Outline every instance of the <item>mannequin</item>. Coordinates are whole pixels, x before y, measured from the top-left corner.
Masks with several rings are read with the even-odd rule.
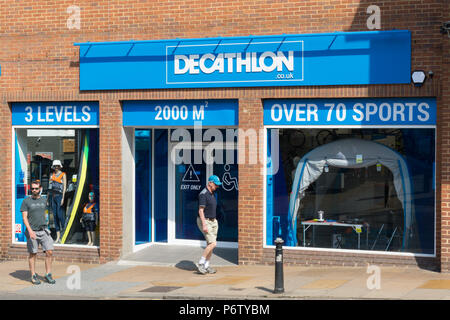
[[[95,230],[98,223],[99,215],[98,207],[95,201],[95,197],[94,192],[89,192],[89,202],[84,205],[82,218],[80,219],[80,223],[84,224],[84,227],[88,237],[88,246],[93,246],[95,242]]]
[[[61,230],[64,230],[65,226],[65,221],[63,205],[64,205],[64,198],[66,191],[66,174],[62,170],[62,165],[60,160],[54,160],[52,164],[54,171],[50,178],[49,190],[52,194],[50,206],[52,210],[54,217],[56,233],[56,238],[55,243],[60,243]]]
[[[66,201],[66,207],[70,207],[72,205],[75,192],[76,191],[77,175],[73,174],[75,175],[72,175],[72,180],[69,184],[66,191],[66,196],[67,194]]]

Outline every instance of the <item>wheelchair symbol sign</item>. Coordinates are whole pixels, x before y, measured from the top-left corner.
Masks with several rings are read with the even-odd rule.
[[[225,171],[222,177],[222,186],[225,191],[230,191],[234,190],[234,189],[238,191],[238,178],[236,177],[232,177],[229,171],[230,171],[230,165],[227,164],[223,166]]]

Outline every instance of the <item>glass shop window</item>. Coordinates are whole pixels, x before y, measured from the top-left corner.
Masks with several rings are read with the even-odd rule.
[[[97,246],[99,242],[99,225],[101,218],[101,208],[99,202],[98,167],[98,129],[57,129],[22,128],[14,130],[16,134],[15,149],[15,242],[26,242],[25,229],[20,208],[24,199],[31,195],[31,181],[40,180],[42,188],[40,196],[47,199],[46,217],[47,225],[56,244],[72,244]]]
[[[267,201],[267,244],[272,244],[277,237],[283,238],[288,246],[418,253],[433,254],[435,245],[435,128],[401,129],[289,129],[268,129],[268,160],[266,197]]]

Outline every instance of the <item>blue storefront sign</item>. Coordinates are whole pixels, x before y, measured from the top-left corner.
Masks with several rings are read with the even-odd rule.
[[[49,126],[62,125],[66,126],[85,125],[99,125],[99,118],[98,114],[99,110],[99,106],[98,102],[32,102],[30,103],[21,102],[12,104],[12,125],[42,125]]]
[[[352,98],[350,99],[271,99],[264,101],[264,125],[306,125],[310,126],[319,125],[350,126],[375,125],[385,126],[400,125],[436,125],[436,98]]]
[[[226,84],[276,82],[298,82],[303,81],[304,40],[294,40],[292,41],[260,41],[249,43],[245,42],[172,46],[166,46],[166,56],[167,76],[166,81],[167,85],[212,84]]]
[[[331,85],[377,84],[410,83],[411,47],[411,32],[403,30],[393,31],[345,32],[318,34],[261,36],[193,39],[186,39],[85,43],[76,43],[80,48],[80,90],[143,89],[221,87]]]
[[[155,100],[149,101],[123,101],[123,126],[192,126],[196,125],[209,126],[234,126],[238,125],[238,100],[165,100],[163,101]]]

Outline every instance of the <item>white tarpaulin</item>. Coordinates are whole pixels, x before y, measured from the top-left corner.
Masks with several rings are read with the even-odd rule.
[[[412,197],[412,188],[407,165],[402,156],[393,150],[384,145],[370,141],[358,139],[342,139],[318,147],[305,155],[298,163],[290,197],[288,220],[288,234],[287,245],[293,246],[297,245],[296,231],[297,225],[297,213],[300,206],[300,202],[304,196],[307,188],[320,177],[326,165],[342,168],[360,168],[372,166],[379,163],[387,167],[393,174],[394,186],[398,197],[402,205],[404,216],[404,220],[403,249],[408,248],[409,238],[412,234],[411,228],[413,224],[414,208]]]

